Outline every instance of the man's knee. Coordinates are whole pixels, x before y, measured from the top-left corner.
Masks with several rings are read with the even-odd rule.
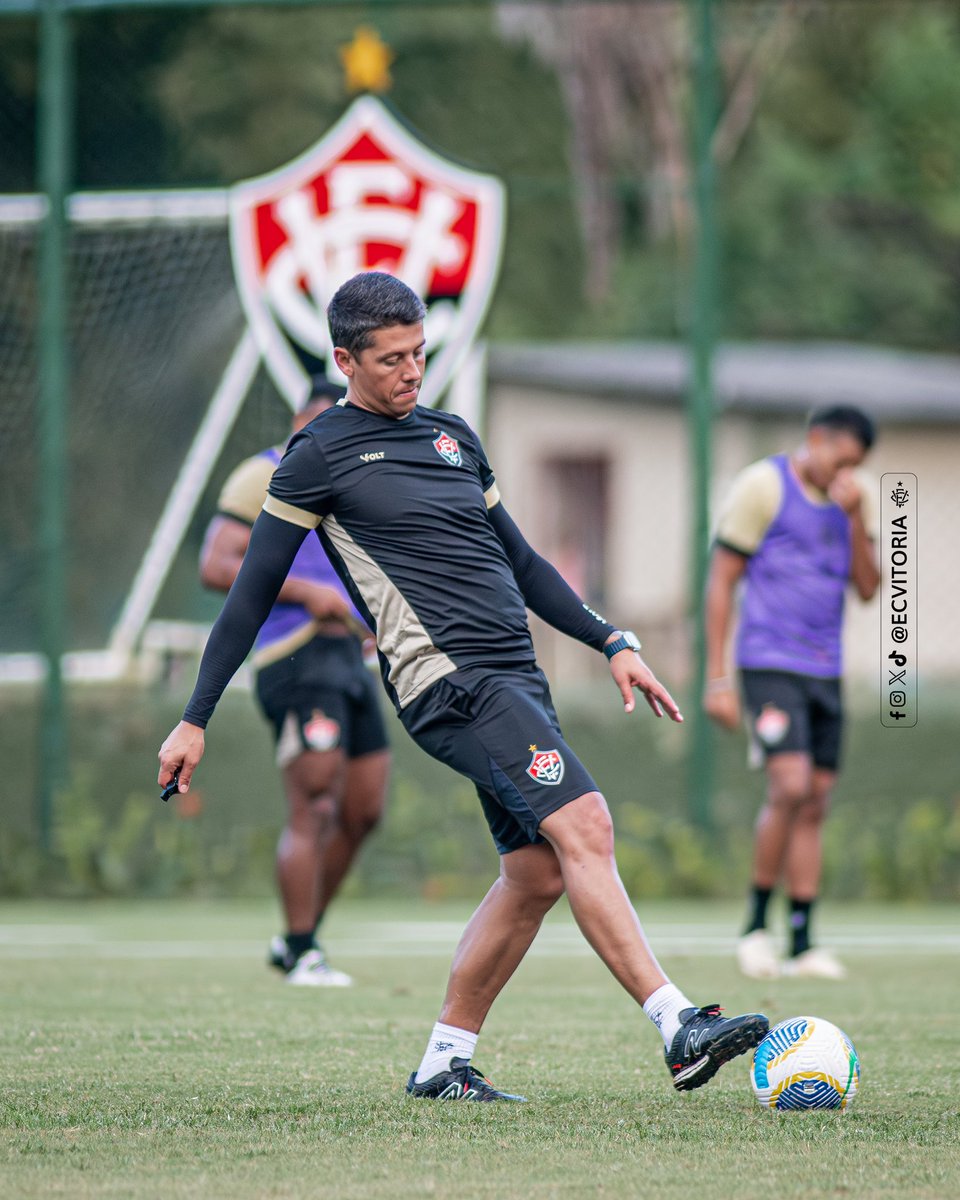
[[[379,751],[348,761],[346,768],[343,800],[340,811],[339,822],[344,832],[354,840],[361,841],[371,833],[381,821],[385,806],[390,767],[390,756],[388,751]]]
[[[328,819],[336,814],[344,778],[344,757],[339,751],[321,752],[306,751],[295,760],[284,770],[284,785],[292,815],[299,809],[313,816],[318,816]]]
[[[564,892],[564,880],[558,859],[549,844],[537,844],[504,856],[501,860],[501,883],[512,892],[520,895],[528,906],[541,916],[552,907]]]
[[[299,791],[295,793],[288,792],[288,811],[287,826],[291,831],[315,838],[321,835],[333,825],[338,819],[339,804],[336,796],[332,791],[308,792]]]
[[[384,806],[382,798],[369,798],[361,805],[349,804],[349,796],[341,807],[339,823],[344,832],[353,840],[362,841],[376,829],[382,820]]]
[[[788,811],[792,814],[810,803],[814,794],[812,771],[809,763],[805,757],[791,755],[771,758],[767,766],[768,779],[767,804],[771,807]]]
[[[797,819],[812,825],[818,825],[823,823],[827,816],[830,808],[831,796],[830,788],[823,789],[814,785],[806,801],[800,804],[797,810]]]
[[[541,831],[554,847],[561,858],[571,855],[590,855],[612,857],[614,848],[614,835],[612,819],[604,797],[598,792],[590,792],[579,797],[560,808],[541,823]]]

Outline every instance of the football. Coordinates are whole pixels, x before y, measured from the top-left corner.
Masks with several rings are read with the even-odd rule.
[[[819,1109],[846,1109],[853,1100],[859,1087],[860,1063],[853,1043],[841,1029],[822,1018],[796,1015],[775,1025],[756,1048],[751,1069],[751,1084],[758,1103],[764,1108],[780,1112]]]

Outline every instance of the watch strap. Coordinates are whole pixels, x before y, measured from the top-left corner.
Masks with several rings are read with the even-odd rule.
[[[608,660],[621,651],[627,649],[637,649],[622,633],[617,639],[603,646],[603,652]]]

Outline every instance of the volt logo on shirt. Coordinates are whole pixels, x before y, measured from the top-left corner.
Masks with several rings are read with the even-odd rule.
[[[462,465],[461,453],[457,441],[447,433],[443,432],[431,443],[443,459],[453,466],[458,467]]]

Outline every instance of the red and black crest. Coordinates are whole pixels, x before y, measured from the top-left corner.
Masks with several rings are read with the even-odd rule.
[[[530,763],[526,769],[527,774],[537,782],[546,785],[553,786],[560,783],[564,774],[564,763],[562,757],[556,749],[544,750],[538,750],[534,749]]]
[[[326,308],[338,286],[358,272],[375,269],[393,274],[409,285],[426,303],[425,334],[429,360],[419,403],[435,404],[474,338],[488,304],[499,265],[505,196],[499,180],[445,160],[413,137],[377,99],[367,96],[357,99],[340,120],[317,144],[287,165],[267,175],[236,185],[231,191],[230,216],[234,268],[244,308],[260,351],[277,385],[292,406],[299,407],[308,394],[310,376],[320,371],[339,381],[327,327]]]
[[[462,458],[458,442],[446,432],[442,432],[432,443],[434,447],[443,459],[453,466],[458,467],[462,464]]]

